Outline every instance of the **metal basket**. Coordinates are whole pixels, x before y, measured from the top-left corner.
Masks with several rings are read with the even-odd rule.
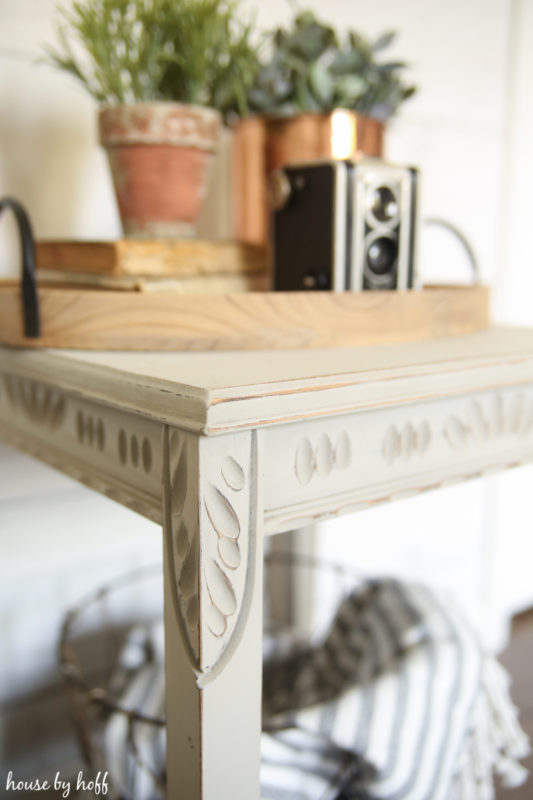
[[[162,586],[162,569],[160,564],[153,567],[137,570],[112,581],[88,596],[67,614],[62,627],[59,649],[61,671],[65,684],[69,709],[80,751],[87,768],[94,772],[109,773],[110,792],[107,796],[113,800],[136,800],[135,795],[126,794],[116,787],[112,767],[108,762],[103,741],[104,731],[112,718],[119,714],[127,728],[128,757],[151,779],[159,797],[165,797],[165,775],[154,770],[143,756],[138,744],[139,731],[146,730],[146,725],[161,729],[165,724],[164,715],[149,715],[138,708],[124,707],[120,693],[121,684],[117,677],[117,659],[133,631],[149,630],[151,626],[162,620],[163,591]],[[313,582],[314,611],[297,620],[297,626],[290,629],[290,639],[308,641],[328,624],[329,618],[342,594],[352,589],[357,576],[346,567],[287,552],[272,552],[265,558],[265,640],[271,643],[289,636],[283,593],[268,588],[294,585],[293,577],[301,584]],[[291,570],[291,581],[287,580],[287,570]]]

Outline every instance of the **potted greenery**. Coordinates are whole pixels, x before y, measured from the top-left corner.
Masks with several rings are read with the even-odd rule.
[[[70,6],[59,10],[57,48],[47,48],[48,61],[77,78],[100,105],[99,120],[100,140],[107,150],[125,234],[148,236],[191,236],[206,190],[208,165],[217,145],[222,113],[231,108],[246,113],[246,91],[258,67],[256,52],[250,43],[251,27],[238,21],[236,0],[74,0]]]
[[[328,157],[344,158],[360,154],[371,156],[382,156],[384,124],[416,90],[403,82],[402,74],[406,65],[401,61],[383,59],[383,52],[394,41],[394,32],[385,33],[372,42],[358,32],[349,30],[341,37],[332,26],[322,22],[310,11],[302,11],[296,14],[288,28],[278,28],[271,32],[266,43],[269,56],[264,59],[247,94],[248,116],[235,126],[235,171],[236,236],[249,241],[264,241],[266,225],[264,198],[258,197],[258,188],[264,195],[265,175],[283,163]]]

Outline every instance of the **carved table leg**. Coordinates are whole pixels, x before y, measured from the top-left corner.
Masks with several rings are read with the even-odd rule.
[[[167,800],[259,799],[262,645],[262,498],[256,433],[247,432],[211,438],[200,437],[169,428],[165,431],[164,476],[165,610],[167,719]]]

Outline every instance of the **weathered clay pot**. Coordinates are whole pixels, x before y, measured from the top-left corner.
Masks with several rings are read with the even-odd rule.
[[[267,178],[271,171],[288,163],[297,163],[327,158],[348,158],[361,155],[379,157],[383,154],[384,124],[376,120],[344,109],[339,109],[327,114],[306,113],[293,117],[252,116],[241,120],[235,125],[233,132],[233,208],[234,236],[239,240],[262,245],[267,240],[268,218],[266,195]]]
[[[218,143],[221,124],[220,114],[213,109],[183,104],[161,102],[102,108],[99,115],[100,141],[107,151],[123,228],[126,235],[148,237],[186,237],[194,235],[196,219],[201,211],[207,188],[209,166]]]

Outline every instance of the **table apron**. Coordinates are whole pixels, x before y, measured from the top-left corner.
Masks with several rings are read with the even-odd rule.
[[[272,533],[304,526],[323,518],[356,510],[528,462],[533,461],[533,385],[520,385],[496,391],[483,391],[466,395],[375,409],[319,420],[282,425],[265,430],[265,533]]]
[[[327,517],[339,515],[517,465],[533,461],[533,384],[520,385],[398,405],[378,407],[329,417],[265,426],[262,432],[262,469],[264,473],[264,511],[266,535],[297,528]],[[163,422],[96,402],[33,379],[5,373],[0,376],[0,437],[152,520],[161,523]]]
[[[6,442],[22,449],[81,482],[156,522],[161,523],[161,492],[163,423],[99,404],[38,381],[4,373],[0,378],[0,437]]]

